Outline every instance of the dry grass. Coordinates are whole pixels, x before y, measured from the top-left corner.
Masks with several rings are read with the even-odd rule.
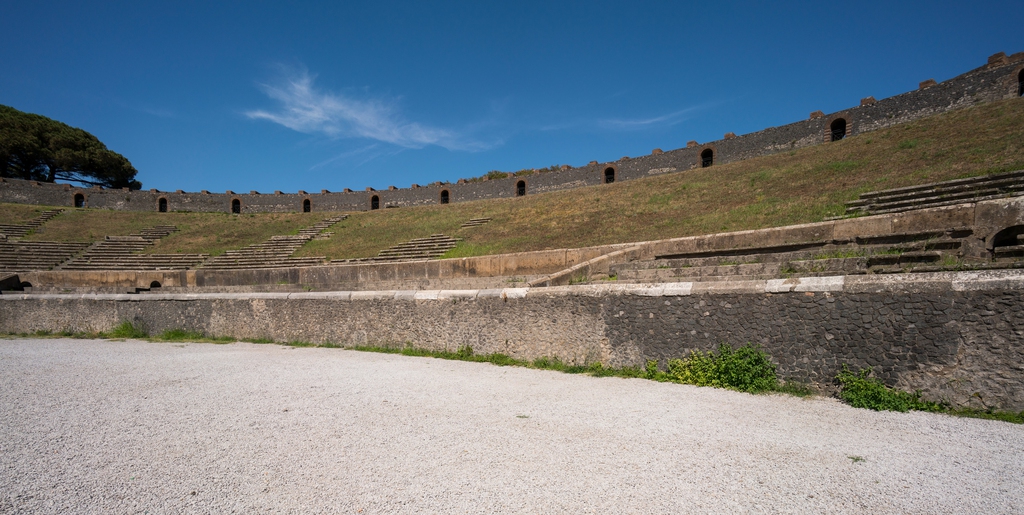
[[[312,243],[300,250],[300,254],[343,258],[372,256],[382,249],[409,239],[440,232],[465,238],[465,242],[451,256],[462,256],[586,246],[658,239],[822,221],[823,217],[843,213],[843,203],[867,191],[899,187],[1024,167],[1024,101],[1013,99],[955,112],[832,143],[780,154],[680,173],[575,190],[505,199],[356,213],[338,229],[345,237]],[[459,224],[473,217],[493,217],[491,224],[459,231]]]
[[[40,216],[45,211],[49,209],[54,209],[45,206],[41,206],[17,204],[0,204],[0,224],[22,224]]]
[[[640,180],[524,197],[356,213],[333,228],[335,238],[307,243],[297,255],[325,255],[334,259],[372,256],[391,245],[438,232],[466,239],[450,256],[464,256],[620,243],[814,222],[843,211],[843,203],[864,192],[1015,169],[1024,169],[1024,101],[1013,99],[967,109],[831,143],[761,158]],[[93,241],[105,235],[123,235],[157,224],[175,224],[182,230],[160,242],[151,252],[208,252],[214,254],[264,240],[275,234],[291,234],[326,217],[328,213],[235,215],[215,213],[137,213],[91,210],[70,210],[44,226],[44,230],[30,238],[63,241]],[[0,216],[17,221],[31,219],[45,208],[34,206],[0,205]],[[459,225],[473,217],[492,217],[491,224],[460,230]]]
[[[236,215],[224,213],[143,213],[85,209],[72,209],[47,223],[28,239],[55,241],[95,241],[107,235],[127,235],[155,225],[176,225],[179,231],[157,242],[149,251],[153,253],[210,253],[216,255],[226,250],[261,242],[275,235],[295,234],[300,230],[330,216],[324,213],[275,213]]]

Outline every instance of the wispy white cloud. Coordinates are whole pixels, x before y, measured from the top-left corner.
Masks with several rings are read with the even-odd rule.
[[[299,132],[314,134],[318,133],[334,138],[363,138],[408,148],[422,148],[431,144],[451,150],[480,151],[493,147],[495,143],[483,142],[451,130],[408,121],[403,118],[395,100],[375,99],[358,99],[335,93],[320,91],[313,85],[315,77],[303,70],[275,85],[261,84],[261,88],[268,96],[280,104],[277,110],[252,110],[245,113],[249,118],[269,120]]]
[[[616,130],[638,130],[656,127],[672,126],[682,122],[689,118],[690,114],[703,108],[702,106],[696,106],[687,108],[663,115],[651,118],[639,119],[604,119],[598,121],[598,125],[605,129]]]

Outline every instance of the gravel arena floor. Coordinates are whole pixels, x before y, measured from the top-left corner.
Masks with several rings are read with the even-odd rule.
[[[0,339],[0,513],[936,513],[1024,513],[1024,427],[1002,422],[920,413],[881,413],[851,408],[830,399],[748,394],[633,379],[603,378],[491,365],[340,350],[262,345],[44,339]]]

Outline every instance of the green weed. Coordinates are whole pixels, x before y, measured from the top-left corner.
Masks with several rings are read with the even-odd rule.
[[[840,386],[839,397],[851,406],[879,411],[894,411],[905,412],[910,410],[929,411],[946,411],[945,407],[938,403],[921,400],[920,392],[909,393],[888,387],[877,378],[869,377],[871,371],[870,367],[854,373],[844,364],[842,371],[837,375],[836,379]]]
[[[107,333],[100,333],[102,337],[113,338],[124,338],[137,339],[146,338],[150,335],[148,333],[141,324],[136,324],[130,321],[123,321],[112,329]]]
[[[725,344],[720,345],[717,356],[714,352],[691,351],[688,357],[681,359],[673,359],[668,362],[668,379],[681,383],[730,389],[752,393],[777,390],[778,386],[775,366],[760,346],[754,346],[749,343],[735,350]]]

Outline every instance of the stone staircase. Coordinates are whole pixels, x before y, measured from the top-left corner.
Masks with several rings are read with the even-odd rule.
[[[10,241],[0,238],[0,270],[15,272],[40,271],[49,270],[77,255],[91,245],[87,243],[63,243],[43,241]]]
[[[6,239],[23,237],[30,232],[36,229],[65,210],[61,209],[44,211],[40,216],[23,224],[0,224],[0,235],[6,236]]]
[[[764,280],[798,276],[802,277],[919,272],[931,272],[956,269],[962,266],[959,260],[963,240],[973,233],[965,228],[942,231],[896,234],[883,237],[857,238],[848,242],[820,242],[773,247],[749,248],[664,256],[655,259],[611,265],[608,272],[619,281],[634,283]],[[989,264],[972,264],[972,268],[1009,267],[1024,266],[1024,259],[1015,259],[1024,255],[1024,247],[1006,254],[1013,263]]]
[[[1024,170],[927,184],[923,185],[872,192],[862,194],[858,199],[846,203],[846,213],[843,217],[891,213],[909,210],[944,206],[1020,195],[1024,195]]]
[[[308,228],[300,230],[298,235],[290,236],[274,236],[262,243],[251,245],[241,249],[227,251],[223,254],[209,259],[202,264],[201,269],[242,269],[281,268],[315,266],[324,264],[325,257],[291,257],[302,245],[311,240],[328,238],[333,234],[325,230],[349,216],[343,215],[326,219]]]
[[[435,234],[425,238],[418,238],[394,246],[379,252],[378,256],[371,258],[362,258],[342,260],[332,260],[331,263],[392,262],[397,261],[409,261],[433,259],[440,257],[449,250],[455,247],[459,239],[450,237],[443,234]]]
[[[105,271],[128,270],[176,270],[192,268],[207,258],[208,254],[145,254],[141,253],[156,241],[176,231],[176,226],[162,225],[141,230],[139,233],[126,236],[106,236],[104,240],[92,244],[79,256],[68,261],[59,267],[60,270],[77,271],[101,270]]]
[[[319,222],[308,228],[305,228],[299,231],[299,236],[307,236],[313,240],[318,240],[329,239],[333,233],[326,230],[335,224],[348,218],[349,215],[345,214],[340,216],[326,219]]]
[[[473,218],[468,221],[462,224],[459,228],[468,228],[483,225],[488,223],[493,220],[490,218]]]

